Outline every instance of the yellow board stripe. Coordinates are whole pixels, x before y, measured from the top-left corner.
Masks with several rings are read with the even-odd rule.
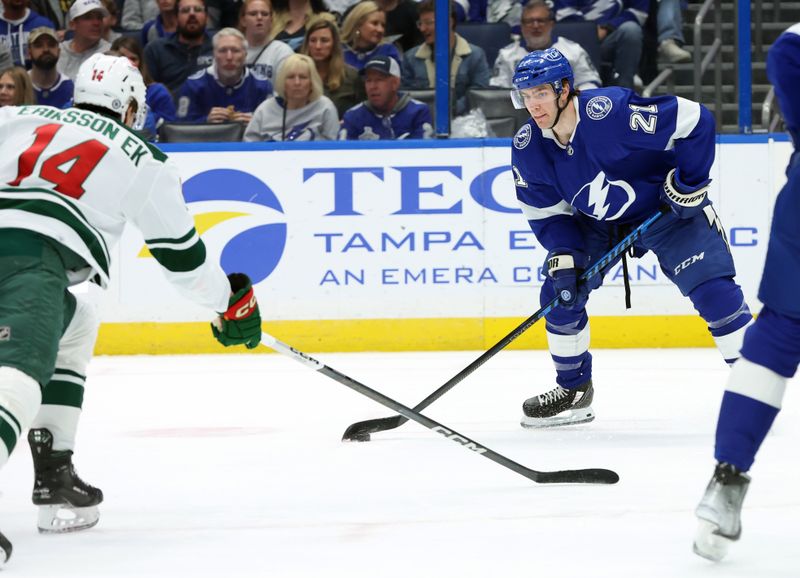
[[[387,319],[296,321],[270,321],[264,323],[264,330],[301,351],[316,352],[404,351],[487,350],[522,322],[525,318],[450,318],[446,319]],[[106,323],[101,326],[95,352],[100,355],[234,353],[247,353],[244,347],[223,347],[212,336],[208,323]],[[598,348],[638,348],[713,347],[714,343],[703,320],[696,316],[600,316],[591,318],[591,345]],[[508,349],[547,349],[543,320],[539,321],[510,345]],[[267,348],[258,348],[250,353],[264,353]]]

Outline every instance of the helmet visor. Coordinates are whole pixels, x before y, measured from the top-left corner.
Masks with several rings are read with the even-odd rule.
[[[510,90],[510,96],[513,104],[516,109],[526,109],[530,106],[543,104],[557,100],[557,96],[552,88],[548,84],[536,87]]]

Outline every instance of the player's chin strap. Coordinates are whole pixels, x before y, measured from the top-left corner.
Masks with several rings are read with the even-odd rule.
[[[563,108],[559,106],[558,103],[561,93],[559,93],[556,100],[557,114],[553,123],[549,129],[553,130],[558,123],[561,115],[566,108],[570,105],[571,101],[571,89],[568,93],[568,98],[566,103]]]

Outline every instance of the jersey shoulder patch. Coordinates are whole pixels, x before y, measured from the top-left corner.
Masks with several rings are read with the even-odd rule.
[[[532,132],[530,123],[526,123],[518,130],[513,139],[513,143],[515,148],[519,149],[523,149],[528,145],[530,141],[532,136]]]
[[[592,97],[592,98],[587,101],[585,109],[588,118],[595,121],[604,119],[608,116],[613,108],[613,101],[608,96],[602,95]]]

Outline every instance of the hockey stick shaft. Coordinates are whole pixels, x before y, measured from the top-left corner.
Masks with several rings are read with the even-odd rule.
[[[534,324],[545,316],[558,305],[560,298],[556,297],[524,321],[474,361],[429,395],[412,409],[417,412],[422,411],[471,374],[515,340]],[[642,223],[580,276],[580,280],[584,282],[593,276],[600,273],[619,256],[633,245],[636,240],[666,211],[660,210]],[[369,434],[396,428],[409,421],[403,414],[391,417],[368,420],[352,424],[344,431],[343,440],[369,441]]]
[[[611,470],[597,468],[574,470],[551,471],[547,472],[533,470],[524,466],[425,416],[407,407],[371,388],[278,340],[267,333],[262,333],[262,344],[307,366],[385,406],[460,445],[537,483],[580,483],[613,484],[619,480],[619,476]]]

